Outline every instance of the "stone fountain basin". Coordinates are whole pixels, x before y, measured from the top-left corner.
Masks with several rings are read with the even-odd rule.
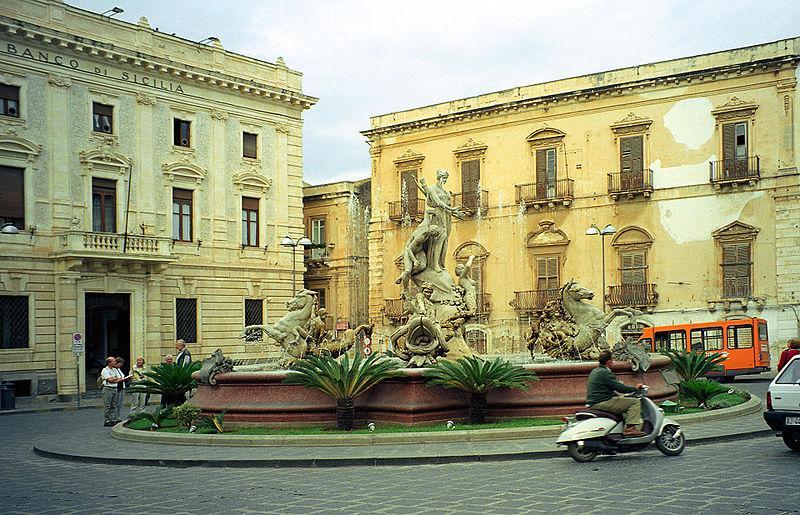
[[[234,372],[216,375],[217,386],[200,385],[191,400],[205,415],[225,412],[225,422],[234,425],[267,425],[271,426],[334,425],[336,401],[321,392],[298,385],[284,384],[288,371]],[[399,377],[383,381],[355,400],[357,423],[370,421],[410,426],[447,421],[463,421],[467,419],[470,395],[459,390],[427,385],[423,369],[402,369]],[[540,379],[527,390],[498,389],[487,394],[487,417],[493,420],[570,414],[584,406],[588,373],[597,365],[593,362],[573,362],[523,365],[526,369],[535,371]],[[650,386],[649,397],[657,402],[676,398],[676,389],[667,384],[662,374],[669,366],[668,358],[653,354],[651,368],[645,373],[633,373],[628,362],[614,362],[612,369],[619,379],[628,384],[644,383]]]

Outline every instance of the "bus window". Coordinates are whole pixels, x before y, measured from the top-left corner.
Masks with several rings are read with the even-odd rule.
[[[686,334],[684,330],[677,330],[675,331],[671,331],[657,332],[655,335],[656,349],[659,350],[667,349],[682,350],[686,350]]]
[[[714,351],[723,349],[723,331],[721,327],[712,328],[694,329],[690,331],[691,349],[693,352]]]
[[[650,338],[641,338],[637,343],[640,347],[648,352],[652,352],[653,351],[652,344],[652,339]]]
[[[759,341],[763,342],[767,342],[768,340],[768,335],[767,324],[764,322],[759,322],[758,325]]]
[[[728,349],[736,349],[753,348],[753,327],[750,325],[733,325],[728,327]]]

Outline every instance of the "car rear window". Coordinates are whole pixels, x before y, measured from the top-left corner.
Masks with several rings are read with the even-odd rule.
[[[800,359],[795,359],[786,365],[776,380],[776,384],[795,384],[800,382]]]

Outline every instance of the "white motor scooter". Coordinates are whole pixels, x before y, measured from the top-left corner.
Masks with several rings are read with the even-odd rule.
[[[557,445],[566,446],[570,457],[579,462],[589,462],[599,454],[615,454],[621,452],[639,451],[645,449],[654,441],[659,451],[668,456],[677,456],[685,449],[686,441],[679,424],[664,415],[663,410],[647,397],[648,387],[644,385],[640,390],[629,395],[640,399],[642,404],[643,436],[635,437],[623,437],[624,425],[622,415],[589,408],[577,412],[573,417],[566,417],[567,426],[557,439]]]

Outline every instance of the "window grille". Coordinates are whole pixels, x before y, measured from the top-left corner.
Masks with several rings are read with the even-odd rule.
[[[0,296],[0,348],[4,349],[29,348],[29,339],[28,296]]]
[[[245,299],[244,310],[244,316],[245,326],[258,325],[263,325],[263,299]],[[262,341],[263,337],[263,331],[257,331],[250,336],[253,336],[247,340]]]
[[[182,339],[187,343],[197,343],[197,299],[178,298],[176,301],[176,339]]]

